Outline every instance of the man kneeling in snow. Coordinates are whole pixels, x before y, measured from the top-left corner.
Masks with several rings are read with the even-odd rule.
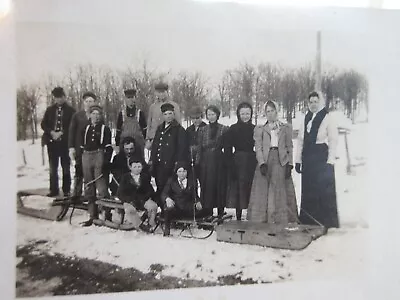
[[[130,173],[124,174],[120,182],[117,193],[117,197],[123,202],[125,213],[125,217],[128,222],[133,224],[136,228],[140,228],[145,231],[152,232],[156,225],[155,221],[158,205],[151,199],[154,195],[154,190],[150,182],[151,178],[146,172],[142,172],[143,168],[143,164],[142,160],[139,156],[138,158],[131,158],[128,163],[130,168]],[[142,211],[144,210],[148,217],[148,225],[141,224],[143,216],[141,218],[138,211]]]

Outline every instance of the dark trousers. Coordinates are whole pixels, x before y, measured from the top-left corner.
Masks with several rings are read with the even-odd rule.
[[[82,150],[80,149],[76,149],[75,166],[74,185],[74,189],[73,196],[77,196],[78,197],[82,196],[83,178],[82,156]]]
[[[155,180],[157,188],[154,199],[156,203],[160,206],[163,211],[164,209],[164,205],[162,201],[161,200],[161,194],[168,180],[172,175],[173,173],[173,169],[171,168],[166,168],[161,165],[156,165],[155,168]]]
[[[50,178],[50,192],[55,194],[59,194],[59,181],[58,172],[59,162],[61,159],[62,175],[62,189],[64,194],[69,194],[71,185],[70,162],[68,147],[67,145],[61,142],[52,142],[47,145],[48,156],[49,160]]]

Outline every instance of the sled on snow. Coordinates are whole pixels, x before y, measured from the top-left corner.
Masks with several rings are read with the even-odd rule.
[[[93,223],[98,226],[105,226],[113,229],[120,230],[129,231],[138,229],[132,224],[128,223],[128,224],[124,223],[125,216],[125,212],[123,204],[118,198],[112,198],[108,199],[104,198],[96,201],[96,205],[98,206],[99,210],[103,209],[104,207],[109,209],[112,210],[119,210],[121,216],[120,221],[116,222],[107,220],[103,220],[99,218],[93,220]]]
[[[216,227],[226,221],[232,219],[232,216],[227,214],[218,217],[214,216],[191,219],[171,219],[171,229],[180,229],[179,236],[188,238],[205,239],[211,236],[215,230]],[[129,223],[124,223],[124,217],[125,213],[123,204],[118,198],[112,198],[106,199],[97,200],[96,203],[98,206],[99,210],[106,208],[113,210],[119,210],[121,217],[119,221],[113,221],[98,219],[93,220],[94,224],[101,226],[105,226],[114,229],[127,231],[134,230],[138,230],[137,226]],[[153,233],[158,233],[157,229],[161,229],[162,234],[164,230],[165,221],[161,214],[157,214],[156,219],[156,225],[152,232]],[[139,226],[145,223],[147,219],[147,215],[145,212],[141,218],[141,223]]]
[[[217,241],[242,244],[256,245],[280,249],[297,250],[301,250],[305,248],[313,241],[326,234],[327,231],[325,227],[318,225],[290,224],[285,225],[281,224],[258,223],[247,221],[231,221],[217,227]]]
[[[213,234],[217,227],[226,221],[231,220],[233,216],[225,213],[224,215],[220,216],[213,216],[190,219],[185,218],[171,219],[171,229],[180,229],[179,236],[187,238],[202,239],[207,239]],[[157,222],[157,227],[162,227],[161,228],[164,233],[165,220],[161,215],[156,218]]]
[[[41,219],[53,221],[60,221],[64,218],[72,204],[75,208],[87,210],[87,206],[82,202],[71,201],[71,197],[58,196],[56,197],[47,197],[48,189],[41,188],[43,189],[36,189],[22,190],[17,192],[17,212],[20,214]],[[32,195],[45,198],[36,202],[42,202],[39,208],[30,207],[29,205],[26,205],[28,201],[27,197],[32,197]],[[46,198],[53,201],[48,201],[45,204]]]

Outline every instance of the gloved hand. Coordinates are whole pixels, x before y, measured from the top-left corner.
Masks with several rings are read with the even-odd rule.
[[[266,164],[264,162],[260,167],[260,171],[263,176],[267,176],[268,169]]]
[[[293,166],[289,164],[286,165],[285,179],[289,179],[291,176],[291,172],[293,168]]]
[[[301,164],[300,163],[296,163],[295,165],[295,169],[297,173],[301,174],[302,172]]]

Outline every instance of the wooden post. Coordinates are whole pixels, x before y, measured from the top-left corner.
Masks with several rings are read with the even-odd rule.
[[[22,150],[22,153],[24,165],[25,167],[27,164],[26,157],[24,147]]]

